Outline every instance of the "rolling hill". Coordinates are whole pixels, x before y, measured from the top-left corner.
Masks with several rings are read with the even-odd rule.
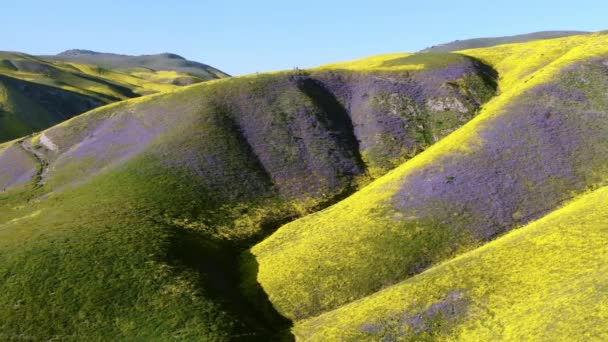
[[[417,276],[333,311],[300,323],[294,330],[302,340],[319,341],[342,340],[365,341],[391,340],[422,341],[448,340],[469,341],[503,340],[508,341],[584,340],[602,341],[608,338],[605,326],[608,300],[606,289],[606,262],[608,257],[605,246],[608,232],[608,186],[586,194],[540,219],[470,252],[429,269]]]
[[[474,58],[458,55],[409,56],[405,55],[378,57],[378,67],[343,66],[224,79],[105,106],[72,119],[33,136],[1,145],[0,168],[2,246],[1,276],[11,280],[3,287],[2,306],[19,308],[2,311],[0,331],[42,338],[71,335],[98,338],[140,338],[180,336],[185,338],[224,339],[234,335],[253,336],[265,340],[285,327],[272,313],[257,313],[260,306],[246,303],[260,301],[255,284],[242,291],[239,254],[284,223],[340,200],[371,178],[370,169],[376,176],[425,148],[475,116],[476,111],[495,91],[495,72]]]
[[[444,53],[392,54],[314,68],[219,79],[105,105],[37,133],[0,144],[0,307],[0,337],[5,339],[182,340],[440,341],[445,340],[601,340],[606,337],[605,254],[607,212],[608,130],[608,35],[598,33]]]
[[[603,58],[605,35],[583,36],[515,45],[495,48],[463,51],[492,61],[501,75],[501,93],[486,104],[479,116],[423,153],[331,208],[286,225],[252,250],[259,265],[258,279],[279,311],[288,318],[297,320],[321,313],[367,295],[419,273],[430,266],[476,246],[518,226],[549,213],[565,201],[605,181],[608,164],[608,145],[603,134],[608,128],[604,91],[608,86],[606,63]],[[537,58],[540,48],[545,52],[543,58]]]
[[[150,72],[175,72],[185,75],[180,78],[175,78],[172,82],[179,83],[195,83],[196,78],[207,80],[223,78],[229,75],[208,65],[201,63],[188,60],[178,55],[170,53],[163,53],[159,54],[134,56],[109,53],[105,53],[79,49],[72,49],[60,53],[56,55],[44,56],[40,56],[48,60],[51,60],[95,65],[112,70],[124,71],[132,73],[140,72],[143,74]],[[194,76],[195,78],[187,78],[186,75]]]
[[[182,85],[186,85],[220,77],[200,77],[175,71],[156,71],[149,69],[126,72],[113,71],[93,65],[70,62],[52,61],[20,53],[0,52],[0,142],[11,140],[46,128],[99,106],[134,97],[175,89]]]
[[[540,31],[531,33],[510,36],[477,38],[470,39],[458,40],[429,47],[422,50],[419,52],[450,52],[468,49],[490,47],[498,45],[517,43],[523,43],[532,41],[558,38],[591,33],[590,32],[578,31]]]

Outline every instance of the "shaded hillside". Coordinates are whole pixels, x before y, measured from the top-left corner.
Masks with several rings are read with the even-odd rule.
[[[24,54],[8,52],[0,52],[0,85],[2,89],[0,96],[0,142],[11,140],[48,127],[94,108],[113,102],[148,94],[176,89],[181,85],[202,82],[204,79],[176,72],[167,72],[141,71],[130,74],[108,70],[92,65],[58,62],[52,62]]]
[[[77,115],[104,104],[102,100],[74,92],[0,75],[0,141],[7,141],[29,134],[33,131],[39,131]]]
[[[240,262],[240,254],[284,223],[340,200],[373,177],[406,160],[475,116],[477,109],[495,93],[495,71],[472,57],[445,55],[442,64],[438,55],[409,57],[405,55],[377,57],[380,66],[349,66],[257,75],[208,82],[184,89],[108,105],[72,119],[36,135],[0,146],[0,231],[0,277],[6,280],[0,298],[0,305],[11,309],[0,311],[0,331],[12,335],[26,334],[34,339],[71,336],[98,339],[166,339],[172,337],[201,340],[274,339],[289,326],[257,292],[255,281],[241,287]]]
[[[518,64],[511,64],[500,57],[504,48],[466,52],[495,61],[501,78],[502,93],[486,104],[479,116],[429,149],[335,206],[286,225],[251,250],[259,267],[258,280],[279,312],[289,318],[296,320],[314,316],[361,298],[420,273],[433,265],[476,247],[510,230],[547,214],[571,198],[605,182],[608,169],[608,146],[605,135],[608,130],[608,98],[604,95],[608,85],[606,35],[565,38],[560,42],[548,41],[514,46],[508,57]],[[538,51],[545,52],[539,59]]]
[[[551,39],[577,35],[587,34],[591,32],[577,31],[541,31],[532,33],[510,36],[498,37],[476,38],[472,39],[458,40],[447,43],[437,45],[421,50],[421,52],[450,52],[468,49],[490,47],[504,44],[521,43],[539,40]]]
[[[204,80],[223,78],[229,76],[225,73],[206,64],[187,60],[179,55],[168,53],[163,53],[159,54],[134,56],[109,53],[104,53],[87,50],[75,49],[65,51],[53,56],[42,56],[46,59],[76,63],[93,64],[108,69],[130,72],[145,71],[174,71],[183,74],[191,75]]]

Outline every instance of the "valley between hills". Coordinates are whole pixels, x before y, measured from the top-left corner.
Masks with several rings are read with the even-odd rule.
[[[10,52],[0,54],[0,339],[50,340],[351,341],[608,341],[608,175],[608,33],[560,32],[449,43],[416,53],[388,54],[316,67],[233,77],[212,67],[171,54],[128,56],[74,49],[52,57]]]

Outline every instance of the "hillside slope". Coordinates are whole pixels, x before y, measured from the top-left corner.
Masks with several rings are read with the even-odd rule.
[[[297,336],[306,341],[350,340],[355,341],[452,341],[543,341],[556,340],[579,341],[602,341],[608,339],[605,322],[608,316],[608,279],[604,276],[608,270],[608,250],[605,245],[608,238],[608,186],[583,196],[546,216],[473,251],[441,264],[403,282],[358,301],[318,317],[299,323],[294,330]]]
[[[29,137],[0,145],[0,278],[5,279],[1,292],[0,331],[6,336],[28,336],[34,339],[75,337],[93,339],[163,339],[230,340],[236,338],[270,340],[289,326],[259,293],[256,282],[245,285],[238,270],[246,267],[237,256],[284,223],[339,201],[363,184],[424,149],[475,116],[479,107],[495,93],[495,71],[472,57],[453,55],[397,56],[375,57],[380,66],[343,66],[224,79],[104,106]]]
[[[104,104],[102,100],[57,88],[17,79],[0,75],[0,142],[11,140],[46,128],[84,112]]]
[[[222,79],[106,105],[42,131],[0,145],[0,338],[116,340],[320,340],[521,340],[602,339],[605,334],[604,257],[608,159],[608,34],[594,34],[446,53],[394,54],[300,70]]]
[[[134,97],[175,89],[182,85],[201,82],[205,79],[173,71],[169,72],[143,71],[128,73],[113,71],[91,65],[50,61],[20,53],[0,52],[0,123],[0,142],[11,140],[46,128],[77,115],[102,105]]]
[[[515,45],[506,53],[508,46],[462,52],[495,62],[500,75],[501,94],[485,105],[479,116],[430,148],[355,194],[330,208],[286,225],[251,250],[259,269],[257,278],[278,311],[293,321],[314,316],[371,294],[382,288],[406,279],[435,264],[471,249],[512,229],[545,215],[576,195],[605,182],[608,169],[608,143],[605,136],[608,131],[608,98],[604,95],[608,85],[608,35],[596,34]],[[502,53],[516,63],[512,64],[500,57]]]
[[[87,50],[77,49],[62,52],[56,55],[42,57],[46,59],[67,62],[96,65],[108,69],[130,72],[145,71],[172,71],[193,76],[205,80],[209,80],[223,78],[229,75],[206,64],[188,60],[176,54],[166,53],[151,55],[134,56],[108,53],[104,53]]]
[[[581,35],[590,33],[591,32],[577,31],[542,31],[525,34],[500,37],[492,37],[458,40],[429,47],[422,50],[419,52],[450,52],[468,49],[491,47],[504,44],[523,43],[533,41],[551,39],[571,36],[576,35]]]

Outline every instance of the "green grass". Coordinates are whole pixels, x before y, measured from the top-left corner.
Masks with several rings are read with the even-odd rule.
[[[605,323],[608,313],[607,282],[606,278],[608,255],[605,245],[608,238],[608,188],[604,187],[580,198],[539,220],[506,235],[477,249],[434,267],[399,284],[331,312],[298,323],[294,329],[295,334],[304,341],[331,341],[335,340],[362,341],[394,340],[413,341],[577,341],[604,340],[608,338]]]
[[[18,53],[0,52],[0,60],[4,61],[0,66],[0,73],[12,77],[33,82],[52,86],[108,101],[110,99],[126,99],[134,96],[124,92],[128,89],[135,94],[142,95],[176,89],[180,86],[171,84],[173,80],[187,76],[191,77],[195,82],[200,82],[204,79],[173,71],[158,71],[147,69],[139,69],[133,72],[127,71],[123,72],[103,68],[95,65],[73,62],[53,61]],[[42,71],[32,71],[15,69],[12,65],[19,62],[35,63],[51,70],[50,72]]]
[[[36,130],[41,130],[50,126],[58,122],[57,118],[46,110],[43,104],[33,101],[16,87],[11,84],[5,83],[0,83],[0,142],[12,140],[26,135]]]
[[[0,195],[0,246],[0,277],[4,280],[0,298],[0,333],[3,339],[22,337],[35,340],[55,338],[64,339],[69,338],[93,340],[124,339],[164,340],[169,338],[215,340],[227,340],[241,335],[267,340],[274,332],[255,318],[257,314],[239,294],[236,267],[229,259],[245,247],[248,239],[259,233],[266,222],[291,214],[288,205],[271,198],[220,206],[212,196],[200,196],[209,192],[189,174],[175,169],[165,169],[153,157],[143,156],[114,171],[97,177],[85,185],[71,188],[59,193],[50,193],[46,199],[35,199],[49,190],[42,189]],[[239,224],[250,230],[236,234]],[[246,208],[250,214],[242,215],[242,208]]]
[[[158,71],[147,69],[130,72],[123,72],[105,69],[98,66],[57,61],[51,61],[20,53],[0,52],[0,74],[22,82],[20,87],[11,87],[10,83],[17,82],[2,80],[0,86],[0,141],[8,141],[49,127],[75,115],[97,106],[144,95],[180,89],[179,84],[199,83],[206,79],[175,71]],[[75,103],[84,103],[87,99],[96,105],[89,105],[80,110],[75,110]],[[33,90],[28,91],[24,90],[26,86]],[[48,103],[52,97],[53,106]],[[59,94],[56,89],[65,91]],[[31,85],[43,85],[36,88]]]
[[[179,74],[193,77],[202,80],[209,80],[228,77],[227,74],[208,65],[184,59],[183,57],[167,53],[151,55],[132,56],[108,53],[102,53],[83,50],[69,50],[57,55],[49,56],[42,56],[43,58],[54,61],[62,61],[72,63],[86,64],[95,65],[107,69],[129,73],[155,73],[159,75],[170,75],[174,72]]]

